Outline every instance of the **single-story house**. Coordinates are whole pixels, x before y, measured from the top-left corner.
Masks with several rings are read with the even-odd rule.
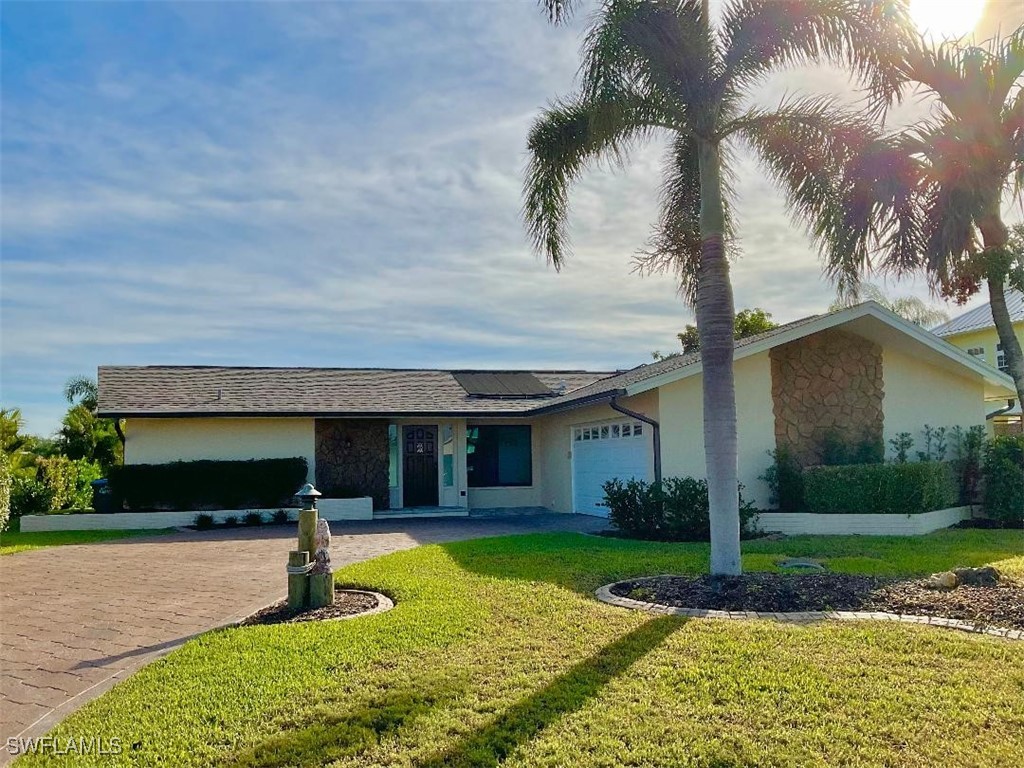
[[[99,367],[99,415],[124,420],[125,460],[128,464],[185,460],[306,457],[311,481],[327,496],[356,493],[373,498],[375,509],[427,508],[457,510],[541,507],[556,511],[604,515],[602,484],[613,477],[704,476],[701,363],[698,355],[681,355],[620,372],[126,366]],[[1014,395],[1010,377],[872,302],[832,313],[809,317],[737,342],[735,354],[740,479],[755,505],[768,507],[768,490],[761,478],[776,447],[785,447],[806,464],[817,463],[828,436],[884,442],[905,431],[918,436],[924,426],[984,425],[987,408]]]

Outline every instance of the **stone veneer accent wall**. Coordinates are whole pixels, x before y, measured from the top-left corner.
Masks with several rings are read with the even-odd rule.
[[[389,505],[389,456],[388,425],[384,421],[360,419],[317,419],[315,423],[315,484],[326,497],[354,492],[373,498],[374,509],[386,509]]]
[[[830,432],[837,433],[845,442],[854,443],[868,438],[881,444],[883,433],[883,376],[881,347],[873,342],[841,331],[828,330],[770,350],[776,443],[778,448],[788,449],[803,466],[820,464],[823,443]]]

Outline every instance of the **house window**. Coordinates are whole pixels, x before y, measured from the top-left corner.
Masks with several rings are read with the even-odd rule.
[[[997,366],[1000,371],[1008,371],[1008,366],[1002,344],[997,344],[996,351],[996,362]]]
[[[452,425],[444,425],[441,430],[442,438],[441,442],[442,446],[442,475],[444,487],[452,487],[454,484],[454,452],[455,448],[454,431]]]
[[[526,486],[532,485],[532,460],[531,427],[527,425],[487,425],[467,427],[467,466],[468,486],[473,487]]]
[[[399,460],[400,462],[399,451],[398,426],[393,424],[388,426],[389,454],[389,488],[397,488],[399,484],[398,476]]]
[[[966,350],[968,354],[972,356],[977,357],[984,359],[984,347],[973,347]]]

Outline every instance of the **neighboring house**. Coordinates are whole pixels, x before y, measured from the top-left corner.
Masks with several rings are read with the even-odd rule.
[[[310,478],[328,497],[355,493],[373,497],[376,507],[478,509],[540,507],[558,511],[604,515],[602,484],[613,477],[704,476],[700,358],[694,355],[675,357],[615,374],[572,371],[471,371],[296,368],[174,367],[100,367],[99,415],[127,419],[125,457],[127,464],[203,459],[237,459],[302,456],[308,459]],[[807,465],[818,462],[825,441],[836,433],[844,439],[886,441],[903,431],[918,435],[923,425],[967,427],[985,422],[986,401],[1004,401],[1013,393],[1011,378],[871,302],[830,314],[807,318],[737,342],[735,355],[741,478],[746,496],[762,507],[768,507],[768,490],[760,477],[770,462],[769,451],[785,446]]]
[[[932,329],[933,333],[1002,371],[1007,372],[1007,366],[992,315],[990,304],[986,303]],[[1022,432],[1021,403],[1007,402],[989,412],[988,417],[989,423],[995,433]],[[1005,292],[1006,301],[1015,334],[1024,347],[1024,292],[1008,288]]]

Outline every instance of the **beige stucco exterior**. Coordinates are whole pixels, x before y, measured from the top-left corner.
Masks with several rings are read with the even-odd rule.
[[[889,441],[901,432],[909,432],[915,441],[916,449],[922,449],[922,427],[927,424],[933,427],[967,427],[985,424],[986,408],[984,382],[975,376],[960,376],[947,369],[937,367],[887,346],[883,350],[884,392],[884,437],[887,455],[893,455]]]
[[[314,420],[310,418],[162,418],[156,419],[134,418],[128,421],[125,446],[125,463],[130,464],[151,464],[198,460],[246,460],[256,458],[281,458],[302,457],[307,460],[309,481],[314,478],[315,450]]]
[[[739,451],[738,464],[740,481],[744,487],[744,498],[762,507],[768,506],[768,488],[760,478],[771,461],[767,452],[775,448],[775,432],[771,386],[771,367],[768,351],[736,361],[735,369]],[[689,377],[661,387],[659,397],[663,469],[664,476],[685,476],[704,477],[706,473],[704,450],[702,407],[702,376]]]
[[[1000,342],[996,328],[992,326],[987,328],[942,336],[944,340],[964,350],[971,350],[982,349],[984,353],[978,357],[993,366],[997,366],[997,346]],[[1024,322],[1013,323],[1015,334],[1020,343],[1024,347]]]
[[[572,481],[572,430],[573,426],[609,420],[622,420],[624,416],[607,405],[594,405],[543,417],[535,422],[534,437],[535,449],[539,438],[539,450],[535,450],[534,459],[535,463],[539,462],[542,486],[538,495],[538,504],[558,512],[573,512]],[[619,405],[656,420],[659,418],[659,394],[656,389],[633,397],[624,397],[619,400]],[[649,464],[653,467],[653,441],[648,437]]]

